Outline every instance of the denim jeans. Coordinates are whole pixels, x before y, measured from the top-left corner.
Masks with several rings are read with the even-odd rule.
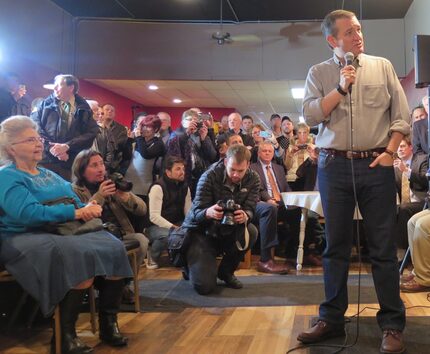
[[[383,329],[390,329],[403,330],[405,323],[405,312],[404,305],[400,298],[398,265],[396,254],[395,232],[396,216],[396,187],[393,167],[379,165],[373,168],[369,168],[372,158],[353,160],[354,174],[358,204],[363,220],[368,240],[369,254],[371,261],[373,279],[380,307],[377,316],[379,326]],[[348,306],[347,282],[349,266],[349,261],[353,237],[352,223],[355,207],[353,183],[353,175],[351,169],[351,160],[321,151],[319,156],[318,171],[319,188],[326,224],[326,248],[323,255],[323,261],[325,292],[326,299],[320,306],[319,315],[321,319],[336,325],[344,324],[344,314]]]
[[[154,262],[158,263],[161,255],[163,251],[167,250],[168,239],[169,233],[169,229],[167,228],[160,227],[156,225],[152,225],[145,230],[146,234],[149,239],[151,246],[151,256]]]

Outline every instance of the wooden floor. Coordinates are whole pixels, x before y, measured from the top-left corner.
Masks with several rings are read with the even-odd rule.
[[[77,327],[79,336],[89,345],[94,346],[96,353],[126,353],[159,354],[163,353],[176,354],[207,354],[211,353],[234,354],[285,354],[287,350],[298,345],[296,338],[298,333],[308,327],[310,318],[317,314],[318,306],[249,307],[231,308],[190,308],[178,313],[120,313],[119,318],[120,328],[129,338],[129,347],[121,349],[113,349],[100,343],[97,337],[91,333],[87,314],[81,314]],[[51,331],[47,329],[14,332],[7,335],[0,334],[0,353],[48,353]],[[150,279],[178,279],[181,275],[177,269],[163,268],[156,270],[148,270],[142,268],[140,276],[141,280]],[[421,305],[425,306],[430,305],[427,299],[427,293],[402,294],[406,307]],[[430,316],[430,310],[421,308],[407,310],[407,316]],[[300,274],[322,275],[322,268],[305,268]],[[254,268],[249,270],[239,270],[236,275],[244,276],[258,274]],[[355,304],[348,309],[347,315],[353,315],[358,311]],[[365,310],[361,316],[375,316],[376,310]],[[350,274],[357,273],[357,265],[353,265]],[[377,307],[377,304],[362,304],[361,309],[366,306]],[[300,349],[293,353],[307,353],[307,349]],[[363,269],[363,273],[369,273],[369,268],[366,264]],[[292,274],[286,276],[296,276]]]

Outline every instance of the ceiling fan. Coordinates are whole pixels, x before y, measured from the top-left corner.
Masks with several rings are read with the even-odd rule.
[[[261,42],[261,39],[255,35],[239,35],[233,36],[228,32],[223,32],[223,1],[225,0],[220,0],[220,27],[218,31],[212,33],[212,39],[216,40],[218,45],[230,44],[238,42],[243,43]]]
[[[316,22],[310,23],[302,23],[294,22],[281,28],[279,32],[279,35],[288,39],[289,42],[297,43],[302,38],[306,36],[309,37],[317,37],[315,36],[321,37],[322,33],[320,27],[320,23]]]

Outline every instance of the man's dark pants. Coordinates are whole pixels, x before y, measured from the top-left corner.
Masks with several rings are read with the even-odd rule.
[[[390,329],[403,330],[405,323],[405,312],[404,305],[400,298],[398,265],[397,261],[394,229],[396,221],[396,187],[393,167],[377,166],[371,169],[370,165],[372,158],[353,160],[356,189],[358,203],[363,219],[368,239],[369,254],[372,265],[372,274],[380,308],[377,314],[378,325],[383,329]],[[325,292],[326,299],[320,306],[319,316],[322,320],[335,325],[344,325],[344,314],[348,305],[347,281],[349,265],[349,260],[352,244],[352,221],[355,208],[353,182],[351,170],[351,160],[321,151],[319,156],[318,169],[319,188],[326,224],[326,239],[327,245],[323,255],[323,261]]]
[[[186,255],[190,281],[197,292],[202,295],[209,294],[215,290],[217,283],[217,276],[228,276],[234,273],[247,250],[253,246],[257,238],[258,232],[256,228],[253,224],[248,224],[249,238],[249,245],[247,249],[243,251],[239,251],[235,239],[234,234],[221,236],[216,238],[197,231],[193,231],[192,240]],[[222,259],[218,269],[217,268],[216,257],[221,254]]]

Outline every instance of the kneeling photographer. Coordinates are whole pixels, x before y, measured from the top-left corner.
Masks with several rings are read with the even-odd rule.
[[[254,214],[259,190],[259,177],[255,172],[249,169],[250,153],[248,149],[241,145],[234,145],[227,150],[226,158],[217,163],[204,173],[198,182],[196,194],[192,206],[183,223],[183,227],[189,230],[191,234],[190,244],[186,252],[187,274],[196,291],[202,295],[209,294],[215,290],[217,282],[217,277],[225,282],[228,287],[238,289],[243,287],[242,283],[235,277],[234,273],[246,251],[255,243],[258,231],[255,226],[249,223]],[[221,254],[223,258],[217,270],[216,257]]]
[[[106,169],[101,153],[89,149],[81,151],[75,158],[72,168],[72,173],[73,189],[82,202],[96,201],[102,208],[102,214],[101,219],[105,223],[107,231],[121,239],[136,239],[140,244],[140,252],[138,253],[137,262],[139,267],[143,262],[147,252],[149,241],[143,233],[136,232],[129,217],[141,217],[145,215],[147,211],[147,207],[144,201],[131,192],[132,187],[132,183],[125,180],[121,174],[117,173],[106,176]],[[130,288],[126,288],[123,301],[127,303],[134,303],[134,298]]]

